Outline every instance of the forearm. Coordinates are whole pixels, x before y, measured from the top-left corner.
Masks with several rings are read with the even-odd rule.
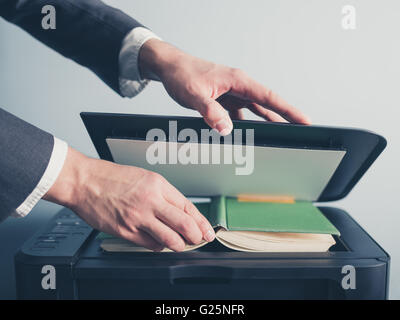
[[[141,76],[144,78],[154,80],[160,80],[165,74],[168,70],[172,70],[174,67],[179,65],[184,57],[188,56],[187,54],[170,44],[161,40],[157,39],[150,39],[143,45],[139,53],[139,57],[138,62]]]
[[[84,189],[87,184],[89,173],[91,169],[92,162],[96,161],[87,157],[73,148],[69,147],[63,167],[57,179],[48,192],[44,195],[43,199],[49,201],[71,208],[75,207],[84,192]]]

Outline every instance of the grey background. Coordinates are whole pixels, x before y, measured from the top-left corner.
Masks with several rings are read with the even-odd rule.
[[[191,53],[210,60],[244,69],[254,78],[270,87],[311,117],[315,124],[361,127],[376,131],[388,139],[388,148],[346,199],[332,204],[346,209],[392,256],[391,283],[391,298],[400,298],[400,264],[399,233],[400,221],[398,197],[400,175],[398,168],[400,151],[399,130],[399,106],[400,46],[397,39],[400,26],[400,2],[396,0],[323,1],[313,0],[236,1],[228,0],[170,0],[166,1],[146,0],[106,1],[124,10],[149,27],[164,39]],[[153,83],[141,94],[132,100],[120,98],[88,71],[48,49],[17,28],[0,20],[0,106],[67,141],[70,145],[91,156],[97,156],[79,117],[79,112],[84,111],[187,115],[196,115],[193,111],[183,109],[170,99],[159,83]],[[12,255],[21,243],[54,214],[58,207],[42,201],[27,218],[17,220],[10,218],[0,225],[0,298],[13,298],[15,294]],[[341,28],[342,5],[353,4],[357,11],[357,30],[346,31]]]

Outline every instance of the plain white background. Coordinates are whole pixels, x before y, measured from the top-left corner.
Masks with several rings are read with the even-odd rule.
[[[388,147],[346,199],[332,204],[346,209],[392,256],[391,275],[391,298],[400,298],[400,251],[399,246],[400,212],[398,204],[400,176],[398,169],[400,151],[399,112],[400,45],[397,38],[400,27],[400,2],[395,0],[351,0],[345,1],[291,0],[250,1],[218,0],[164,0],[115,0],[106,2],[122,9],[150,28],[161,37],[192,54],[217,62],[241,68],[253,77],[276,91],[291,103],[304,111],[317,124],[357,127],[373,130],[388,139]],[[0,20],[0,105],[7,110],[67,141],[72,146],[89,155],[97,156],[79,116],[81,111],[187,115],[196,115],[193,111],[183,109],[170,99],[159,83],[152,83],[142,94],[131,100],[121,98],[109,89],[90,72],[50,50],[19,29]],[[14,238],[27,233],[26,221],[35,221],[33,216],[21,221],[9,219],[0,226],[1,253],[0,268],[3,273],[12,268],[11,254],[6,252],[9,245],[4,243],[12,230]],[[341,23],[343,5],[352,5],[356,8],[357,30],[343,30]],[[41,203],[32,214],[38,218],[52,213],[56,207]]]

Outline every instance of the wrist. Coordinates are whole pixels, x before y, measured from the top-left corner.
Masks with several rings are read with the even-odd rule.
[[[87,183],[89,171],[91,166],[91,161],[96,161],[69,147],[66,159],[63,167],[54,184],[45,195],[42,199],[62,205],[66,207],[73,208],[79,203],[79,198],[81,198],[81,193],[84,189],[84,187]]]
[[[166,71],[172,66],[179,63],[179,62],[185,54],[180,50],[173,46],[161,40],[157,39],[150,39],[144,43],[139,53],[139,67],[142,78],[160,81],[163,77]]]

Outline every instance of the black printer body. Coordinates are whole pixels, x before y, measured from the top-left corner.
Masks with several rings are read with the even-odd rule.
[[[17,295],[19,299],[231,299],[388,299],[390,257],[345,211],[331,207],[320,207],[321,211],[341,231],[341,236],[336,239],[337,244],[329,252],[319,253],[253,253],[233,251],[215,242],[193,252],[175,253],[109,253],[102,250],[94,230],[68,209],[61,210],[44,229],[35,234],[30,240],[26,242],[15,257]],[[43,285],[43,279],[49,276],[48,265],[54,268],[55,284],[53,288]],[[349,286],[349,272],[354,272],[354,286]]]
[[[46,227],[25,243],[15,257],[17,296],[21,299],[339,299],[388,299],[390,257],[349,214],[340,209],[321,205],[320,210],[337,228],[341,235],[335,238],[336,244],[328,252],[314,253],[271,253],[239,252],[228,249],[215,241],[195,251],[176,253],[155,253],[151,252],[119,253],[104,252],[100,247],[100,240],[96,238],[98,231],[94,230],[67,208],[60,211]],[[345,155],[320,194],[311,200],[319,203],[341,199],[346,196],[387,145],[383,137],[364,130],[314,126],[306,126],[248,121],[234,121],[234,128],[254,130],[254,145],[261,147],[295,148],[301,150],[344,150]],[[99,155],[102,159],[114,161],[108,139],[127,139],[133,141],[142,141],[146,139],[146,133],[154,127],[168,132],[170,121],[175,121],[179,129],[192,128],[200,135],[200,131],[209,127],[200,118],[90,113],[81,113],[82,118]],[[184,185],[180,190],[187,196],[200,196],[196,194],[186,193]],[[308,180],[294,181],[298,185],[306,184]],[[175,175],[166,178],[174,185]],[[206,182],[199,190],[209,191]],[[247,184],[241,184],[242,192],[246,193]],[[232,179],[228,176],[220,179],[223,183]],[[138,157],[143,157],[143,152],[136,152]],[[310,178],[315,173],[311,167]],[[183,180],[175,180],[178,185]]]

